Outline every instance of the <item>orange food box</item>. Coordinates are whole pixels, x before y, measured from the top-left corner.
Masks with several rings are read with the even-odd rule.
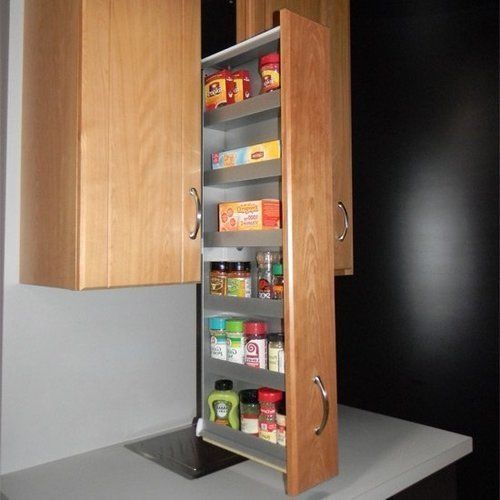
[[[279,229],[281,226],[280,201],[275,199],[265,199],[253,201],[240,201],[224,202],[219,204],[219,231],[237,231],[260,230],[268,230]]]

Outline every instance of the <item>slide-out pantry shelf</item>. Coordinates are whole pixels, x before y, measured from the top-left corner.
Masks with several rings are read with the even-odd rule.
[[[275,247],[282,246],[282,232],[281,228],[276,230],[246,231],[208,232],[204,234],[204,247],[234,247],[238,248],[249,247]]]
[[[204,175],[204,186],[214,186],[223,188],[228,187],[234,187],[267,182],[278,181],[281,177],[281,160],[279,159],[265,161],[208,171]]]

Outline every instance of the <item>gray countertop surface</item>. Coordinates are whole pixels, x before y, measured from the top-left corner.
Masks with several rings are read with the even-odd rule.
[[[115,500],[218,499],[259,500],[286,498],[282,474],[259,464],[248,461],[199,479],[188,480],[120,446],[116,445],[5,475],[2,479],[2,491],[9,500]],[[296,498],[316,500],[326,498],[339,499],[384,499],[402,490],[472,452],[472,439],[469,437],[341,405],[339,409],[339,438],[340,472],[338,476],[310,490]]]

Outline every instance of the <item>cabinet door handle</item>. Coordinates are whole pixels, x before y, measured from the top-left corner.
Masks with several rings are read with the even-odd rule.
[[[337,240],[341,242],[344,241],[345,238],[347,234],[349,227],[349,220],[347,211],[345,206],[342,201],[338,201],[337,206],[337,207],[341,212],[343,217],[344,227],[343,232],[339,235],[336,236]]]
[[[202,213],[201,202],[197,191],[195,187],[191,187],[189,194],[193,198],[195,205],[196,213],[195,224],[195,228],[189,233],[189,237],[194,240],[196,238],[201,225]]]
[[[322,399],[323,407],[323,415],[322,420],[320,426],[314,429],[316,435],[320,435],[323,431],[327,423],[329,415],[329,405],[328,396],[325,388],[320,377],[318,375],[313,378],[313,382],[317,385],[320,391]]]

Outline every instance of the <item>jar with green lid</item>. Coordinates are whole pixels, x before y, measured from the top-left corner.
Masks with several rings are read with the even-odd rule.
[[[272,267],[272,286],[271,299],[283,299],[284,291],[283,264],[279,263],[275,263]]]
[[[226,360],[227,358],[227,340],[226,336],[225,327],[226,319],[222,317],[211,317],[209,319],[210,345],[211,357],[215,359]]]
[[[240,364],[244,364],[244,337],[243,333],[244,329],[244,321],[240,319],[235,319],[234,318],[226,320],[225,329],[227,341],[227,361]]]

